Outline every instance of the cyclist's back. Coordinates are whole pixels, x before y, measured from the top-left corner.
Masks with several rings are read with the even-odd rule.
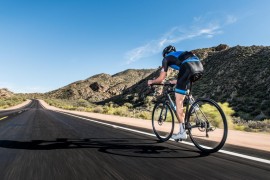
[[[182,93],[180,94],[185,94],[186,90],[186,88],[191,79],[195,74],[199,74],[199,76],[197,76],[197,79],[192,79],[192,81],[194,81],[200,78],[203,72],[203,67],[198,57],[191,52],[187,51],[174,51],[176,52],[171,52],[167,54],[164,58],[162,62],[163,71],[167,72],[169,67],[179,71],[177,85],[175,89]]]

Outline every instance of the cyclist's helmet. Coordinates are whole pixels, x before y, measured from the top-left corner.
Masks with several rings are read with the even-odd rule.
[[[171,52],[175,52],[176,50],[176,48],[174,46],[170,45],[165,48],[164,49],[162,54],[164,58],[166,55],[167,54]]]

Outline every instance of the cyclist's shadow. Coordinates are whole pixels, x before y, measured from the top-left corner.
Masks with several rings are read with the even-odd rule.
[[[158,143],[154,140],[145,139],[119,138],[100,138],[74,139],[62,138],[58,138],[55,140],[34,140],[26,141],[4,140],[0,140],[0,147],[5,148],[14,149],[37,150],[73,149],[97,149],[98,152],[110,154],[115,155],[131,157],[154,158],[195,158],[204,157],[210,154],[204,154],[197,150],[192,150],[192,148],[186,148],[178,146],[170,145],[163,143]],[[147,140],[147,142],[143,141]],[[142,142],[139,141],[142,140]]]

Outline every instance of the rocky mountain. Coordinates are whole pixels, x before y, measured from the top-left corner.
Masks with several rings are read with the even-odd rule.
[[[256,46],[245,47],[241,46],[236,46],[219,52],[210,54],[204,61],[205,73],[202,79],[195,84],[193,92],[197,95],[201,96],[214,98],[216,100],[222,102],[228,102],[236,112],[236,115],[240,116],[245,119],[264,119],[270,117],[270,47]]]
[[[136,83],[142,79],[146,78],[149,75],[156,70],[152,69],[143,69],[139,70],[129,69],[128,70],[118,73],[114,75],[104,74],[99,74],[91,77],[85,80],[78,81],[68,85],[62,88],[46,93],[47,96],[55,98],[66,99],[85,99],[92,102],[99,102],[117,95],[122,94],[122,92]]]
[[[209,97],[219,102],[228,102],[236,112],[235,115],[247,120],[250,119],[270,119],[270,46],[248,46],[250,47],[240,46],[230,47],[222,43],[221,45],[214,47],[199,49],[192,51],[201,59],[205,69],[204,75],[199,81],[195,82],[192,90],[194,97]],[[155,78],[159,75],[160,68],[156,69],[144,70],[127,70],[114,75],[102,74],[96,75],[82,81],[78,81],[59,89],[45,94],[51,97],[67,99],[84,99],[101,104],[112,102],[122,105],[127,102],[131,103],[134,107],[144,105],[153,98],[152,90],[147,85],[147,80]],[[171,70],[167,79],[173,78],[177,75],[177,71]]]
[[[0,98],[8,98],[13,96],[14,94],[14,93],[5,88],[1,88],[3,89],[0,89]]]

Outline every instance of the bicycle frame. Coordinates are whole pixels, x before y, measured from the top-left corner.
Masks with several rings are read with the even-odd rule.
[[[175,115],[176,115],[177,111],[176,113],[176,106],[170,95],[171,93],[175,93],[175,91],[173,90],[167,90],[163,93],[166,95],[166,98],[169,102],[169,104]],[[190,102],[190,98],[191,94],[190,92],[191,92],[191,88],[192,84],[190,84],[190,88],[189,88],[190,90],[187,91],[186,97],[188,102]],[[188,114],[189,106],[190,106],[189,103],[187,103],[186,108],[185,114],[185,118],[184,122],[186,123],[187,119],[186,119]]]
[[[189,90],[187,90],[187,94],[186,95],[187,101],[185,113],[185,117],[184,121],[186,129],[189,129],[198,127],[198,125],[195,125],[191,126],[187,124],[188,113],[190,106],[190,102],[189,104],[192,95],[191,94],[192,83],[190,83]],[[176,106],[174,101],[172,99],[170,95],[171,93],[175,93],[175,90],[167,90],[167,88],[163,94],[164,94],[166,98],[169,103],[169,105],[173,111],[175,116],[177,117],[176,114],[177,114],[176,110]],[[155,84],[158,85],[168,86],[171,84]],[[162,111],[160,115],[160,120],[161,118],[161,117],[163,110]],[[200,110],[204,116],[205,116],[203,112]],[[197,117],[197,113],[195,110],[196,115]],[[205,118],[206,120],[206,117]]]

